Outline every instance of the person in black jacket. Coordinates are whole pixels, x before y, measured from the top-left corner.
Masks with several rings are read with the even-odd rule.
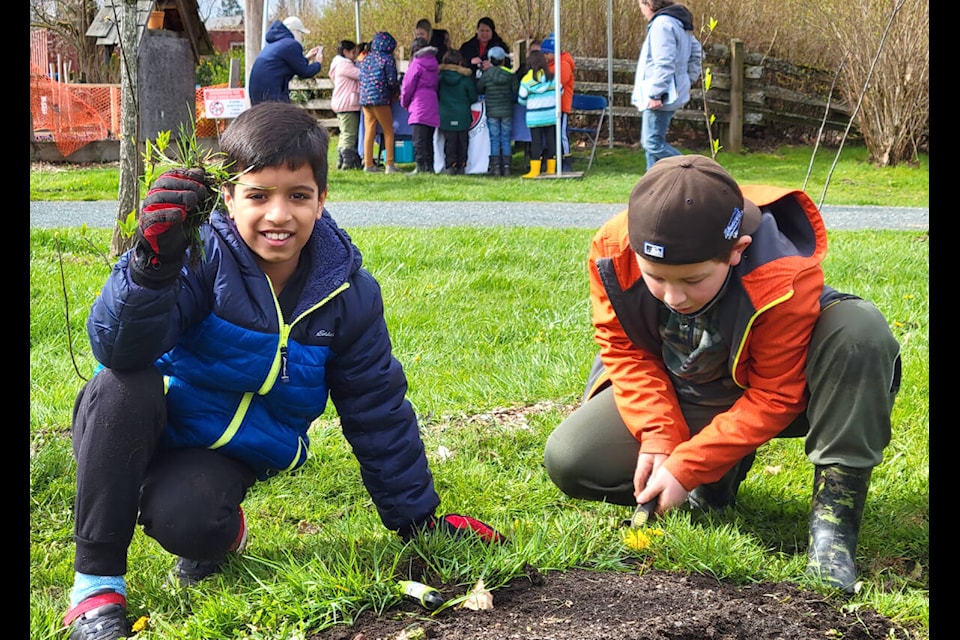
[[[483,17],[477,22],[476,35],[462,44],[459,50],[463,59],[463,65],[472,69],[476,78],[491,65],[488,59],[490,49],[497,46],[502,47],[507,55],[507,61],[508,65],[510,51],[509,47],[496,31],[494,21],[488,17]]]

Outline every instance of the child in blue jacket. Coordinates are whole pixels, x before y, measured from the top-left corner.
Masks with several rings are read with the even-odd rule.
[[[530,52],[527,59],[528,70],[521,80],[518,93],[518,102],[526,107],[526,123],[531,133],[530,171],[521,177],[526,178],[535,178],[539,176],[542,162],[541,157],[546,157],[546,174],[556,173],[556,144],[555,140],[557,123],[556,108],[559,90],[553,73],[548,67],[548,62],[544,53],[539,50]]]
[[[234,178],[223,186],[223,203],[199,229],[202,252],[194,253],[184,221],[212,208],[215,198],[203,169],[172,169],[158,178],[144,200],[134,247],[118,260],[94,304],[87,324],[92,350],[101,367],[80,392],[74,406],[72,438],[77,464],[74,582],[66,620],[72,639],[109,640],[127,636],[126,593],[127,550],[137,523],[166,550],[179,557],[175,571],[181,583],[189,585],[217,571],[244,548],[248,529],[241,503],[255,483],[303,466],[309,451],[308,429],[331,399],[359,464],[361,477],[384,525],[407,540],[422,531],[475,532],[486,541],[502,541],[498,532],[471,517],[434,515],[439,503],[401,365],[392,354],[379,284],[362,265],[362,254],[326,211],[329,134],[308,112],[288,103],[264,102],[238,115],[224,134],[220,145]]]

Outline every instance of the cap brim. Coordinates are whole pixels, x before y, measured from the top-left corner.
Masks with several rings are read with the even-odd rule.
[[[741,228],[740,235],[748,235],[754,233],[760,225],[762,213],[758,206],[747,198],[743,198],[744,206],[744,212],[743,219],[741,223]]]

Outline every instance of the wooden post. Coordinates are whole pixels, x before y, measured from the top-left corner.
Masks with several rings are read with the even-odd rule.
[[[515,41],[513,46],[512,65],[512,71],[517,72],[521,65],[525,64],[528,53],[530,39],[524,39]]]
[[[240,78],[239,59],[234,57],[230,59],[229,74],[228,83],[230,88],[238,88],[240,85]]]
[[[730,82],[730,107],[728,137],[728,150],[735,153],[740,151],[742,147],[744,117],[743,113],[744,91],[744,42],[739,39],[732,39],[731,43]]]

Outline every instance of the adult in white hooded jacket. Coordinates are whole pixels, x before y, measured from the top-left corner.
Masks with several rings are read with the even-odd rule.
[[[691,85],[698,80],[701,70],[702,46],[694,35],[692,15],[686,7],[671,0],[638,0],[641,11],[648,22],[646,35],[640,50],[631,101],[642,113],[641,145],[645,151],[647,171],[660,159],[681,154],[666,141],[666,133],[675,112],[689,102]]]

